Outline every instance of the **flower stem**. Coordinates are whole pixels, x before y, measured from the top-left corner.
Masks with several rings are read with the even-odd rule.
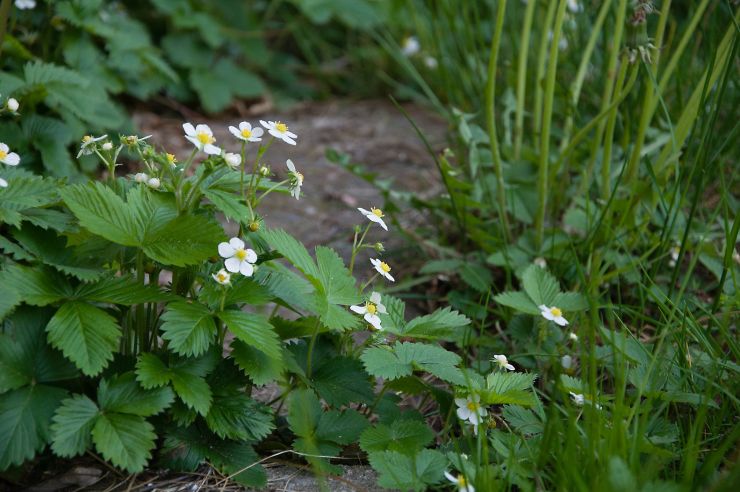
[[[519,160],[523,137],[524,103],[526,95],[526,80],[528,55],[532,28],[535,8],[538,2],[527,2],[523,29],[520,42],[517,72],[516,103],[514,133],[515,133],[514,144],[514,158]]]
[[[357,233],[355,233],[350,263],[349,268],[350,274],[352,274],[357,254],[361,248],[363,242],[365,237],[369,230],[372,224],[373,223],[369,223],[366,227],[358,243],[357,238]]]
[[[307,355],[307,361],[306,372],[307,378],[310,378],[312,371],[312,362],[313,352],[318,334],[320,326],[320,321],[317,319],[315,326],[309,345]]]

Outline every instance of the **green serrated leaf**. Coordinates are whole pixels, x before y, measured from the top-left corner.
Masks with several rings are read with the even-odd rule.
[[[66,298],[72,294],[70,285],[63,276],[49,269],[25,267],[18,265],[13,265],[0,272],[0,283],[11,287],[27,305],[42,306],[54,303]]]
[[[206,352],[213,342],[216,334],[216,325],[212,314],[205,306],[195,303],[175,302],[169,304],[165,312],[162,316],[163,323],[161,328],[163,332],[162,338],[170,342],[170,349],[179,354],[189,356],[198,356]]]
[[[260,232],[260,236],[273,248],[289,260],[292,264],[306,275],[314,278],[318,278],[318,269],[304,245],[281,229],[271,229]]]
[[[433,441],[435,433],[422,422],[411,420],[397,420],[388,425],[382,424],[366,429],[360,437],[359,443],[361,448],[367,453],[390,450],[410,455],[414,455]]]
[[[63,400],[61,406],[56,410],[51,428],[52,434],[52,449],[56,455],[68,458],[84,453],[92,443],[91,432],[100,411],[96,404],[85,395],[74,395],[73,397]]]
[[[546,270],[536,265],[532,264],[522,273],[522,285],[524,290],[536,306],[543,305],[552,306],[556,296],[560,293],[559,284],[555,278]]]
[[[261,315],[239,311],[229,310],[218,314],[219,318],[224,322],[229,330],[234,334],[236,338],[263,352],[269,357],[277,359],[281,359],[281,344],[278,337],[269,321]]]
[[[104,311],[87,303],[74,301],[65,303],[56,313],[49,322],[46,328],[49,342],[57,348],[85,374],[91,376],[98,374],[108,363],[113,357],[113,353],[117,348],[121,333],[115,319]]]
[[[552,304],[564,311],[569,311],[571,312],[587,310],[589,306],[587,298],[579,293],[571,292],[557,294]]]
[[[127,306],[151,302],[160,302],[177,299],[177,297],[162,291],[156,286],[151,284],[145,285],[138,281],[133,276],[122,276],[118,277],[111,277],[105,278],[93,283],[80,284],[75,293],[75,297],[89,301],[123,305]]]
[[[252,380],[255,384],[260,386],[280,378],[285,368],[282,358],[276,359],[268,356],[263,352],[239,340],[234,340],[231,345],[231,355],[237,364]]]
[[[130,473],[137,473],[143,470],[151,456],[151,451],[155,446],[156,435],[153,426],[142,417],[137,415],[114,413],[103,413],[97,418],[92,430],[92,439],[96,448],[104,458],[120,468]]]
[[[0,471],[5,470],[12,466],[17,466],[34,457],[35,453],[40,452],[50,440],[50,427],[52,415],[68,392],[62,389],[41,384],[27,386],[0,394]]]
[[[441,481],[448,464],[446,457],[440,451],[425,449],[412,457],[395,451],[374,452],[367,455],[372,466],[380,475],[377,483],[383,487],[393,489],[423,491],[428,487]]]
[[[446,381],[456,384],[466,384],[461,371],[456,366],[460,361],[460,357],[438,346],[420,343],[396,342],[393,348],[377,347],[366,349],[361,358],[369,374],[391,380],[411,375],[414,370],[420,370],[428,372]]]
[[[185,371],[173,371],[171,378],[172,384],[176,394],[189,408],[191,408],[201,415],[206,415],[210,407],[212,400],[212,395],[210,387],[206,381],[202,377],[191,374]]]
[[[225,238],[222,228],[217,223],[202,216],[184,215],[176,218],[161,228],[148,232],[142,243],[143,251],[152,259],[166,265],[184,266],[198,264],[215,254],[217,244]]]
[[[160,387],[166,385],[170,382],[171,376],[169,369],[156,355],[149,353],[144,353],[139,355],[136,366],[136,377],[142,387],[147,389]]]
[[[331,406],[340,407],[351,402],[364,403],[369,404],[374,399],[374,395],[369,376],[363,369],[362,364],[358,360],[346,357],[336,357],[322,363],[313,373],[311,379],[314,387],[320,396]]]
[[[256,442],[267,436],[274,428],[273,417],[269,408],[257,403],[244,393],[236,392],[225,392],[215,397],[206,417],[206,422],[209,428],[220,437],[244,441],[252,441]]]
[[[240,201],[238,197],[232,193],[220,190],[210,188],[203,191],[204,196],[213,203],[213,205],[227,217],[237,221],[247,221],[251,214],[250,209]]]
[[[174,394],[168,386],[151,389],[144,389],[137,383],[133,372],[128,372],[108,380],[102,379],[98,388],[98,401],[103,412],[114,412],[138,415],[145,417],[158,414],[171,405],[174,399]]]
[[[461,328],[470,324],[470,320],[465,316],[447,306],[446,308],[437,310],[431,314],[415,318],[406,325],[402,332],[403,336],[411,336],[415,338],[430,339],[449,338],[463,334]]]
[[[495,296],[494,295],[494,300],[498,303],[524,313],[535,315],[539,315],[540,311],[538,307],[525,292],[517,291],[512,292],[504,292]]]

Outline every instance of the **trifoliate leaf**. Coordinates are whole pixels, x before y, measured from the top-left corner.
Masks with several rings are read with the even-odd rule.
[[[522,285],[524,290],[534,303],[538,306],[543,304],[549,306],[553,305],[556,296],[561,292],[557,281],[547,270],[536,265],[532,264],[526,269],[522,275]]]
[[[61,406],[56,410],[51,428],[52,434],[52,449],[56,455],[68,458],[84,453],[92,443],[91,432],[100,411],[96,404],[85,395],[74,395],[73,397],[63,400]]]
[[[360,437],[359,443],[361,448],[367,453],[390,450],[410,455],[414,455],[433,441],[435,434],[425,423],[413,420],[397,420],[388,425],[382,424],[366,429]]]
[[[263,352],[269,357],[280,359],[281,355],[281,344],[279,339],[272,326],[264,316],[256,314],[232,310],[228,310],[218,314],[218,316],[226,325],[236,338]]]
[[[535,315],[539,315],[540,311],[538,307],[525,292],[517,291],[509,291],[494,296],[494,300],[498,303],[524,313]]]
[[[151,389],[144,389],[137,383],[133,372],[128,372],[108,380],[101,380],[98,390],[98,401],[102,410],[106,412],[114,412],[138,415],[145,417],[158,414],[168,407],[174,401],[174,395],[170,387],[163,387]]]
[[[46,328],[49,341],[54,347],[60,350],[86,375],[93,376],[99,373],[113,357],[113,353],[117,348],[121,334],[120,329],[115,319],[104,311],[84,302],[73,301],[63,304],[49,322]]]
[[[486,390],[482,392],[481,400],[487,404],[513,404],[525,406],[532,406],[536,404],[536,399],[533,393],[532,385],[537,376],[536,374],[513,372],[493,372],[486,379]]]
[[[92,430],[92,439],[98,452],[107,460],[122,469],[130,473],[137,473],[143,470],[151,455],[151,451],[154,447],[156,436],[153,426],[142,417],[137,415],[114,413],[103,413],[98,416]]]
[[[21,388],[0,394],[0,471],[5,470],[12,466],[20,465],[34,457],[35,453],[40,452],[50,440],[50,427],[52,415],[68,392],[62,389],[41,384],[37,384],[33,386],[25,386]]]
[[[505,405],[503,409],[503,417],[514,430],[526,435],[534,435],[541,434],[544,430],[544,424],[532,410],[516,405]]]
[[[402,332],[403,336],[410,336],[415,338],[428,339],[450,338],[463,334],[462,327],[469,325],[470,321],[467,317],[448,307],[437,310],[431,314],[415,318],[406,325]]]
[[[197,356],[206,352],[214,340],[216,333],[216,326],[212,313],[203,305],[197,303],[175,302],[169,304],[165,312],[162,316],[163,323],[161,328],[163,332],[162,338],[170,342],[169,347],[176,353],[188,356]]]

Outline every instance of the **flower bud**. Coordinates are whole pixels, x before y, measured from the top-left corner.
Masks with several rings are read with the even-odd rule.
[[[234,169],[238,168],[241,163],[241,156],[235,153],[225,152],[223,155],[224,160],[228,166]]]
[[[147,182],[147,185],[152,188],[154,189],[158,189],[159,188],[161,183],[159,179],[155,177],[151,177]]]
[[[19,108],[19,102],[14,98],[9,98],[7,101],[7,107],[10,111],[15,112],[17,112]]]
[[[251,221],[248,226],[248,229],[252,232],[256,232],[260,229],[260,225],[258,221]]]
[[[270,176],[271,172],[268,166],[263,165],[263,166],[260,167],[259,172],[263,177],[267,177]]]
[[[110,142],[107,142],[102,145],[102,149],[106,151],[108,151],[112,150],[113,146],[114,145]]]
[[[136,173],[134,177],[135,182],[139,183],[143,183],[147,182],[149,178],[147,174],[145,173]]]
[[[378,242],[374,244],[373,247],[376,251],[380,253],[385,251],[385,249],[382,243],[380,242]]]

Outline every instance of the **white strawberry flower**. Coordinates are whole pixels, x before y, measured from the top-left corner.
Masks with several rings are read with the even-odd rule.
[[[385,223],[382,218],[384,217],[382,210],[374,207],[372,207],[369,211],[363,208],[357,208],[361,213],[372,222],[379,224],[383,229],[387,231],[388,229]]]
[[[0,188],[4,188],[8,187],[8,182],[2,178],[0,178]]]
[[[545,305],[540,305],[539,308],[543,317],[548,320],[553,321],[560,326],[565,326],[569,324],[569,323],[563,316],[562,310],[555,306],[549,307]]]
[[[227,242],[223,242],[218,245],[218,251],[220,256],[226,259],[225,264],[226,270],[233,273],[239,272],[243,275],[248,277],[253,275],[254,271],[254,264],[257,260],[257,254],[251,249],[245,248],[245,244],[241,239],[234,237]]]
[[[494,354],[494,359],[495,363],[499,365],[501,369],[509,370],[510,371],[514,371],[515,367],[511,364],[509,363],[507,358],[505,355],[501,354],[496,354],[495,356]]]
[[[153,177],[149,179],[148,179],[146,183],[150,188],[157,189],[160,187],[161,183],[159,178]]]
[[[9,110],[14,113],[18,111],[19,107],[19,103],[16,99],[11,97],[7,100],[6,105]]]
[[[240,122],[237,128],[233,126],[229,126],[229,131],[238,139],[243,141],[254,142],[258,142],[262,140],[261,138],[264,133],[264,129],[257,127],[252,127],[250,123],[246,122]]]
[[[567,0],[567,6],[569,11],[573,13],[577,13],[583,10],[583,6],[577,1],[579,0]]]
[[[456,414],[461,420],[470,422],[474,427],[474,433],[477,433],[477,428],[482,422],[483,417],[487,416],[487,411],[480,403],[480,396],[477,394],[473,394],[465,398],[457,398],[454,400],[457,407]]]
[[[224,269],[220,269],[216,274],[212,274],[212,278],[218,283],[222,285],[230,285],[230,281],[231,275]]]
[[[570,340],[574,342],[578,342],[578,335],[572,332],[571,331],[568,336]]]
[[[267,129],[269,134],[291,145],[296,145],[296,141],[297,135],[289,130],[288,126],[284,123],[279,121],[268,121],[260,120],[260,124]]]
[[[190,123],[183,124],[183,128],[186,134],[185,138],[192,143],[199,151],[203,151],[207,154],[214,155],[221,155],[221,149],[213,144],[216,140],[210,127],[204,124],[199,124],[195,127]]]
[[[570,395],[574,402],[577,406],[581,406],[585,403],[585,398],[583,394],[578,394],[573,392],[569,392]]]
[[[149,180],[149,176],[145,173],[136,173],[134,176],[134,181],[138,183],[145,183]]]
[[[223,155],[224,160],[228,166],[233,169],[237,169],[240,165],[242,161],[241,156],[235,153],[225,152]]]
[[[669,261],[669,266],[671,267],[675,267],[680,256],[681,250],[681,249],[680,245],[675,245],[671,248],[670,252],[670,256],[671,258]]]
[[[384,277],[390,281],[393,282],[396,280],[390,275],[391,267],[386,263],[378,259],[370,259],[371,263],[374,267],[377,272]]]
[[[299,200],[302,183],[303,185],[304,178],[303,174],[297,171],[294,164],[289,158],[286,162],[289,172],[290,177],[291,195],[297,200]]]
[[[89,155],[93,154],[95,149],[95,145],[97,142],[107,138],[107,135],[103,135],[99,137],[94,137],[90,135],[85,135],[81,140],[81,144],[79,154],[78,152],[77,159],[83,155]]]
[[[14,152],[11,152],[7,144],[3,143],[0,143],[0,162],[7,165],[13,166],[17,166],[20,162],[20,158],[18,154]]]
[[[458,476],[453,475],[446,471],[445,470],[444,475],[449,481],[457,486],[459,492],[475,492],[475,489],[473,485],[468,483],[466,478],[461,474],[456,475]]]
[[[415,36],[407,36],[402,42],[401,47],[401,51],[405,56],[409,57],[419,53],[421,48],[420,44],[418,40]]]
[[[374,327],[377,330],[382,330],[381,321],[378,315],[387,313],[385,306],[381,302],[381,298],[380,294],[373,291],[369,298],[369,301],[362,305],[356,305],[350,306],[350,310],[356,313],[363,315],[364,320]]]

